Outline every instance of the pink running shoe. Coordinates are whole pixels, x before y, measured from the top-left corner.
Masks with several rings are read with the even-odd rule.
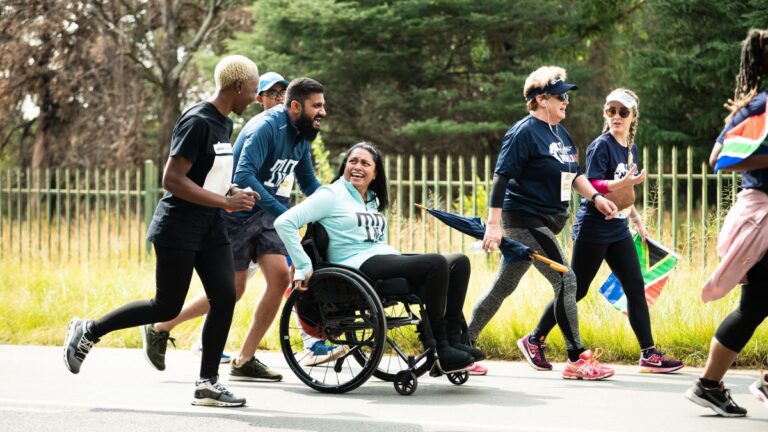
[[[517,345],[530,366],[537,370],[552,370],[552,366],[545,358],[544,351],[546,348],[543,338],[539,344],[529,341],[529,335],[526,335],[517,341]]]
[[[583,351],[579,356],[579,360],[575,362],[568,360],[562,374],[563,379],[589,380],[602,380],[610,377],[614,375],[614,370],[609,367],[601,365],[596,359],[602,354],[602,350],[598,348],[593,354],[591,350]]]
[[[683,362],[679,360],[669,359],[665,357],[664,353],[658,350],[654,347],[647,350],[641,353],[639,364],[641,373],[670,373],[678,370],[684,367]]]
[[[468,371],[470,375],[478,376],[482,376],[487,375],[488,371],[488,369],[478,363],[474,363],[469,366]]]

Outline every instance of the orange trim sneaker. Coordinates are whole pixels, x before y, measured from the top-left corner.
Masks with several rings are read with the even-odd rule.
[[[562,374],[563,379],[589,380],[602,380],[610,377],[614,375],[614,369],[600,364],[597,360],[603,352],[599,347],[594,353],[590,350],[582,352],[579,356],[579,360],[575,362],[568,360]]]

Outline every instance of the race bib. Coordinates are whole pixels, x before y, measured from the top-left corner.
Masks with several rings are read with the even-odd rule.
[[[572,183],[576,176],[576,173],[566,172],[561,172],[561,191],[560,189],[561,197],[561,201],[570,201],[572,194]]]
[[[233,165],[232,145],[229,143],[217,143],[212,145],[215,155],[214,161],[204,180],[203,188],[221,195],[225,195],[229,189],[232,177]]]
[[[290,174],[286,176],[280,185],[276,192],[276,196],[290,198],[291,193],[293,189],[293,186],[295,178],[294,174],[290,172]]]

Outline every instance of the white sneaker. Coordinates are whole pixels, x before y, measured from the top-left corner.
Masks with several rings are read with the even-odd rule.
[[[237,397],[218,382],[218,377],[216,376],[209,379],[200,381],[196,381],[196,387],[193,400],[191,405],[204,406],[231,407],[239,407],[245,405],[246,399]]]

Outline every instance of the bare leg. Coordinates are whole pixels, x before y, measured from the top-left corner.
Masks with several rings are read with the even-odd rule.
[[[189,320],[206,314],[209,310],[209,303],[206,294],[203,292],[194,297],[191,301],[185,303],[181,311],[177,317],[172,320],[160,323],[155,323],[154,327],[156,331],[165,332],[169,332],[182,323]],[[247,274],[247,270],[242,272],[236,272],[235,288],[236,290],[236,301],[240,300],[244,293],[246,285]],[[246,277],[238,278],[241,273],[245,273]]]
[[[720,382],[739,354],[731,350],[722,345],[717,339],[713,337],[711,342],[710,349],[706,364],[702,376],[702,378],[713,381]]]
[[[236,364],[241,365],[252,358],[262,339],[272,323],[280,306],[283,294],[290,281],[285,256],[277,254],[266,254],[258,256],[257,261],[266,281],[266,286],[255,308],[252,321],[249,328],[243,345],[236,359]],[[236,288],[241,280],[244,285],[248,271],[236,272]]]

